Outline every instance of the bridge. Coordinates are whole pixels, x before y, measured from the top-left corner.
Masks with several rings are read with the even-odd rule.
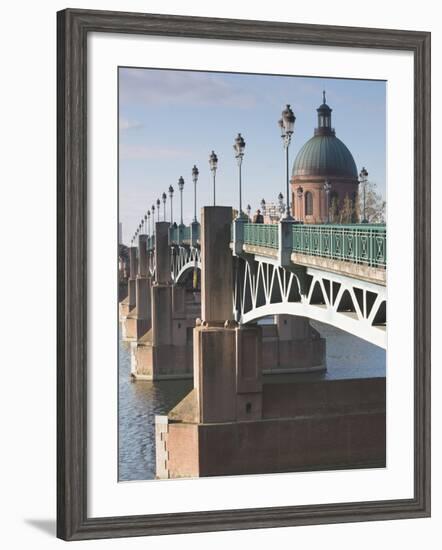
[[[246,324],[268,316],[287,315],[307,318],[331,325],[386,349],[386,226],[363,224],[341,225],[308,225],[292,223],[266,224],[250,223],[241,219],[232,222],[232,239],[230,245],[235,259],[233,265],[234,287],[232,301],[234,319],[241,324]],[[170,253],[170,279],[175,284],[179,284],[189,270],[201,269],[200,225],[173,227],[168,228],[168,246]],[[155,278],[155,236],[146,237],[146,243],[150,276]],[[288,229],[288,237],[282,233]]]
[[[325,340],[310,323],[311,319],[332,325],[385,349],[386,337],[386,227],[378,225],[304,225],[285,220],[273,225],[255,224],[244,218],[232,219],[232,207],[203,207],[200,226],[196,221],[187,227],[157,221],[153,235],[138,235],[138,246],[130,247],[130,272],[127,297],[119,304],[124,338],[131,343],[132,377],[136,380],[163,380],[192,377],[194,382],[191,392],[165,416],[156,416],[156,475],[160,478],[271,472],[330,467],[377,467],[385,465],[385,378],[347,378],[336,380],[325,377]],[[271,317],[271,324],[256,323],[260,319]]]

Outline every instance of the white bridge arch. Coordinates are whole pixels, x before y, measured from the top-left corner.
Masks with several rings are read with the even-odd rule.
[[[200,248],[187,246],[173,246],[171,249],[171,278],[174,283],[179,283],[184,273],[191,269],[201,269],[201,253]]]
[[[383,348],[386,349],[386,286],[315,268],[296,266],[289,268],[281,268],[275,259],[253,257],[253,259],[235,258],[234,293],[233,299],[235,315],[238,322],[245,324],[266,316],[281,314],[286,314],[305,317],[332,325]]]
[[[179,283],[184,273],[191,269],[201,269],[201,254],[200,249],[195,247],[173,245],[170,249],[170,259],[171,279],[173,283]],[[156,267],[155,253],[153,249],[148,253],[148,270],[151,277],[155,277]]]

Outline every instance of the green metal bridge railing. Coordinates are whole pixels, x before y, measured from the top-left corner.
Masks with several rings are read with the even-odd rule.
[[[181,228],[178,226],[174,226],[169,229],[170,242],[175,244],[184,243],[190,243],[192,236],[192,230],[191,226],[182,226]],[[199,225],[196,229],[196,239],[199,239]],[[180,236],[180,229],[181,231],[181,239]]]
[[[278,247],[278,224],[266,224],[246,223],[244,226],[244,243],[252,245],[272,248],[277,249]]]
[[[376,224],[351,224],[345,225],[323,224],[292,224],[292,251],[296,253],[368,265],[373,267],[386,268],[386,225]],[[266,224],[244,223],[244,244],[277,250],[279,246],[279,224]],[[190,243],[192,238],[191,231],[191,226],[183,226],[180,239],[179,227],[170,227],[170,243]],[[154,237],[150,237],[149,246],[154,247]]]
[[[342,225],[320,224],[294,224],[292,228],[293,241],[292,251],[296,253],[345,261],[382,268],[386,268],[386,226],[378,224],[358,224]],[[244,227],[244,244],[277,249],[279,245],[278,238],[278,224],[259,224],[247,223]]]

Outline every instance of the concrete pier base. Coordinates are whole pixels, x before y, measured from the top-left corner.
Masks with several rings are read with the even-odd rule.
[[[194,387],[198,396],[197,403],[198,409],[194,417],[195,421],[205,423],[255,419],[261,418],[262,398],[261,359],[261,332],[260,327],[239,327],[226,323],[227,326],[206,325],[199,326],[194,329]]]
[[[193,377],[193,355],[192,332],[196,319],[200,314],[200,305],[186,299],[186,291],[183,287],[168,285],[156,285],[151,288],[152,318],[151,328],[141,337],[131,345],[131,373],[133,378],[140,380],[161,380],[168,379],[189,378]]]
[[[119,304],[119,315],[120,321],[124,321],[128,315],[132,312],[136,304],[135,289],[136,279],[129,279],[127,283],[127,291],[128,291],[127,295]]]
[[[145,277],[138,277],[135,281],[136,306],[130,311],[122,321],[122,335],[124,340],[129,341],[138,341],[151,329],[151,283],[149,278]]]
[[[386,440],[385,393],[385,378],[337,380],[318,379],[317,375],[308,375],[302,380],[296,375],[297,381],[287,379],[284,384],[267,384],[264,379],[262,398],[262,419],[208,423],[192,421],[192,408],[197,411],[197,400],[192,391],[167,417],[161,417],[162,445],[157,445],[157,464],[161,462],[162,470],[157,469],[157,478],[196,477],[337,469],[386,467],[385,444]],[[157,435],[161,429],[157,423]]]
[[[137,254],[137,248],[132,246],[129,250],[130,269],[129,278],[127,284],[127,295],[119,304],[119,313],[120,321],[124,322],[126,318],[135,307],[136,305],[136,275],[138,267]]]

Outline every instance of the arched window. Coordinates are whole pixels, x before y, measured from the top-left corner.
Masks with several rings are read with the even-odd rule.
[[[305,214],[306,216],[313,215],[313,196],[311,192],[307,191],[305,194]]]

